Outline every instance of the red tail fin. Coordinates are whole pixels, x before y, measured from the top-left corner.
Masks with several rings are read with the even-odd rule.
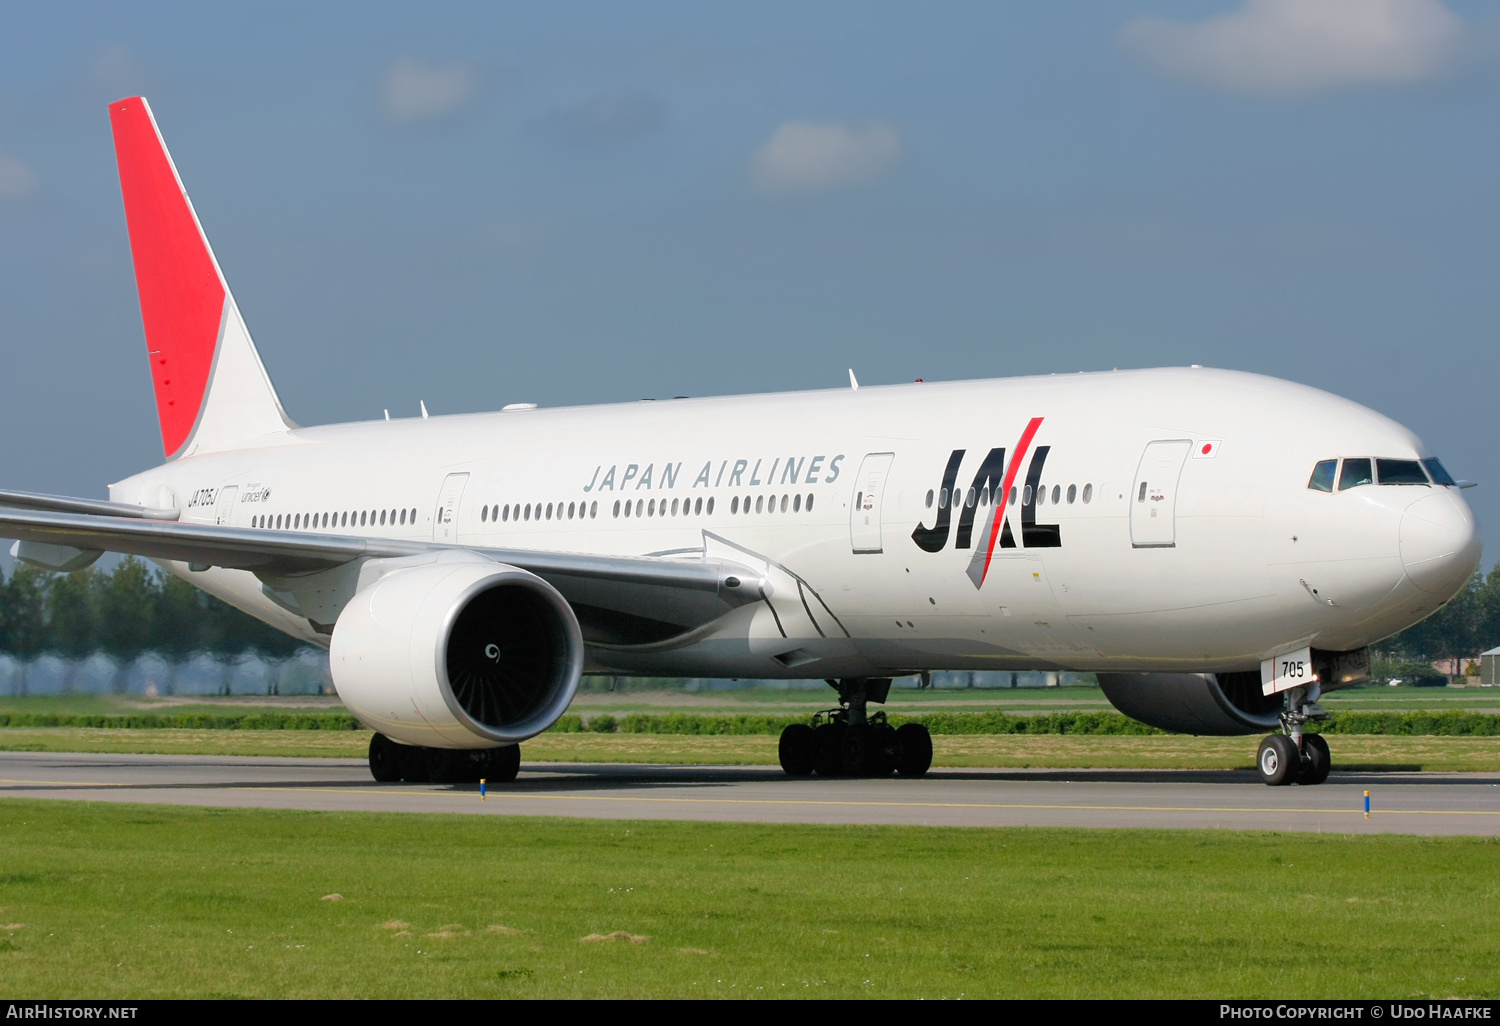
[[[288,425],[156,125],[149,106],[141,96],[114,102],[109,109],[164,450],[169,459],[187,453],[210,407],[210,390],[214,386],[214,401],[251,413],[248,425],[241,416],[238,429],[228,429],[241,439]],[[208,432],[215,447],[239,439],[225,436],[229,424]]]

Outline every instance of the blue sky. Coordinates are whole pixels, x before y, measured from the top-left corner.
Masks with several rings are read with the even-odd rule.
[[[1193,363],[1260,371],[1326,388],[1381,410],[1415,429],[1458,475],[1482,482],[1468,494],[1486,524],[1500,523],[1500,465],[1492,428],[1500,319],[1500,22],[1489,5],[1452,0],[1260,0],[1209,3],[1129,2],[1064,4],[634,4],[10,5],[0,17],[0,345],[6,357],[0,483],[87,496],[161,458],[105,106],[120,95],[146,94],[290,415],[306,424],[416,413],[419,398],[434,412],[837,386],[852,365],[864,384]]]

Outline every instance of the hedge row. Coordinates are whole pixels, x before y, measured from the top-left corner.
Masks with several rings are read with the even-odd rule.
[[[151,729],[156,728],[236,730],[360,730],[355,718],[345,713],[257,712],[240,715],[192,713],[172,714],[147,713],[115,715],[0,713],[0,727],[74,727]],[[1149,735],[1166,733],[1115,712],[1063,713],[1020,716],[997,712],[891,716],[890,723],[920,722],[936,735],[1050,734],[1095,735]],[[550,730],[559,733],[608,733],[688,735],[777,735],[788,724],[807,721],[804,716],[668,714],[593,715],[587,719],[573,714],[563,716]],[[1342,712],[1310,729],[1336,734],[1432,736],[1500,736],[1500,715],[1457,711],[1440,712]]]
[[[346,713],[297,713],[259,712],[240,715],[191,713],[173,714],[140,713],[115,715],[0,713],[0,727],[73,727],[153,729],[272,730],[361,730],[358,720]]]
[[[1115,712],[1063,713],[1020,716],[997,712],[943,713],[889,717],[893,725],[920,721],[935,735],[988,734],[1154,735],[1167,733]],[[576,715],[564,716],[551,730],[566,733],[588,732],[711,735],[775,735],[790,723],[807,721],[803,718],[786,716],[712,715],[666,714],[595,715],[586,720]],[[1500,736],[1500,714],[1451,711],[1430,713],[1335,712],[1330,720],[1312,725],[1311,729],[1328,733],[1378,735]]]

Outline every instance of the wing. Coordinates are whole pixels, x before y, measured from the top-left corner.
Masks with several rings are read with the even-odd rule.
[[[463,548],[537,574],[557,588],[575,609],[586,639],[593,643],[627,645],[660,642],[713,622],[735,608],[762,599],[765,586],[758,572],[736,563],[692,557],[624,556],[442,545],[436,543],[180,523],[164,518],[167,512],[91,500],[0,491],[0,502],[31,508],[0,508],[0,536],[88,557],[75,565],[86,565],[102,550],[186,563],[195,568],[220,567],[243,570],[279,581],[313,575],[365,560],[409,556],[438,549]],[[50,565],[74,569],[64,558]]]

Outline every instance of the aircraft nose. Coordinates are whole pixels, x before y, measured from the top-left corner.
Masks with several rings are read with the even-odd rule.
[[[1480,534],[1473,514],[1461,497],[1452,489],[1443,489],[1419,499],[1406,509],[1400,525],[1400,553],[1408,576],[1417,587],[1427,592],[1449,596],[1465,585],[1479,565],[1481,550]]]

